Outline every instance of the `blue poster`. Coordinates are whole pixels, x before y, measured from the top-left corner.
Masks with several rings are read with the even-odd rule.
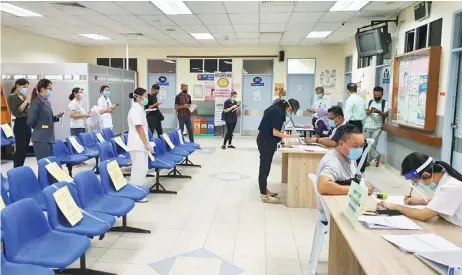
[[[389,84],[390,82],[390,77],[389,70],[387,69],[385,69],[383,75],[382,84]]]
[[[160,76],[158,79],[157,85],[158,84],[160,86],[169,86],[169,83],[167,77],[163,76]]]
[[[264,86],[264,82],[263,84],[262,79],[261,77],[255,77],[254,76],[253,81],[254,82],[250,83],[250,86]]]
[[[197,80],[202,81],[213,81],[214,79],[214,74],[197,74]]]

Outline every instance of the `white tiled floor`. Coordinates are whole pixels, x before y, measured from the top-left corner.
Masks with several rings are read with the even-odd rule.
[[[150,194],[148,203],[138,204],[128,217],[129,225],[152,230],[150,235],[108,233],[103,241],[92,240],[92,246],[87,255],[87,261],[90,268],[126,275],[153,275],[157,274],[148,264],[203,248],[245,270],[247,275],[271,275],[308,274],[307,269],[315,227],[316,212],[312,210],[287,208],[282,205],[266,205],[260,202],[257,182],[258,170],[258,152],[256,148],[255,138],[236,137],[234,144],[238,149],[220,150],[222,138],[197,138],[202,147],[217,148],[211,154],[209,149],[195,154],[190,158],[194,163],[201,164],[203,168],[178,168],[185,174],[193,176],[193,180],[185,179],[161,179],[164,186],[169,189],[178,191],[178,195],[166,195]],[[380,189],[390,194],[403,192],[408,189],[396,170],[382,165],[380,168],[370,167],[365,176]],[[269,189],[280,192],[281,155],[276,154],[269,179]],[[326,239],[318,268],[318,274],[327,274],[328,239]],[[11,162],[2,165],[1,169],[4,173],[13,166]],[[35,158],[29,158],[26,164],[36,169]],[[87,166],[75,170],[90,169],[93,163],[89,162]],[[244,176],[242,180],[236,180],[240,175]],[[387,172],[387,177],[382,176]]]

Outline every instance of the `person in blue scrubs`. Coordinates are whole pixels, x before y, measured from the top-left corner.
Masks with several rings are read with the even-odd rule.
[[[289,138],[294,136],[281,132],[282,126],[286,120],[286,116],[288,117],[297,112],[300,106],[298,101],[294,99],[287,100],[280,100],[265,110],[264,114],[258,129],[259,133],[257,137],[257,143],[260,156],[259,179],[259,185],[262,201],[265,203],[279,203],[279,199],[275,198],[278,194],[271,192],[267,189],[267,179],[270,172],[273,157],[281,138]]]
[[[222,147],[222,149],[226,149],[226,144],[228,141],[228,148],[234,149],[236,148],[232,145],[232,141],[233,133],[237,123],[238,111],[239,106],[237,103],[237,94],[236,90],[231,92],[231,97],[224,102],[224,117],[227,129],[227,130]]]

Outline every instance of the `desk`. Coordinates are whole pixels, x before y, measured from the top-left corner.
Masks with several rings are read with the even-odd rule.
[[[301,150],[293,149],[293,151],[282,151],[282,176],[281,183],[287,183],[287,206],[295,208],[316,208],[316,201],[315,194],[312,183],[308,177],[308,173],[317,173],[318,165],[321,159],[327,152],[310,152]]]
[[[423,230],[375,230],[368,229],[359,223],[352,225],[343,213],[346,207],[348,199],[347,196],[323,196],[331,215],[330,222],[330,227],[328,269],[328,275],[365,274],[371,274],[375,275],[390,274],[402,275],[409,274],[427,275],[432,274],[437,274],[434,270],[425,264],[416,257],[411,254],[402,252],[398,248],[382,238],[382,235],[389,234],[401,235],[425,233],[434,233],[457,245],[462,247],[461,227],[450,224],[441,218],[436,218],[427,223],[415,221]],[[374,200],[371,196],[367,200]]]

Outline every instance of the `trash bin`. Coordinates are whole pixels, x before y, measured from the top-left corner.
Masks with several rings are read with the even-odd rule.
[[[200,122],[200,126],[201,126],[200,130],[200,134],[207,134],[207,120],[205,119],[201,119]]]
[[[200,134],[201,132],[201,120],[199,119],[194,119],[193,123],[194,125],[194,134]]]
[[[207,122],[207,134],[212,135],[216,134],[215,133],[214,123],[214,119],[208,119]]]

